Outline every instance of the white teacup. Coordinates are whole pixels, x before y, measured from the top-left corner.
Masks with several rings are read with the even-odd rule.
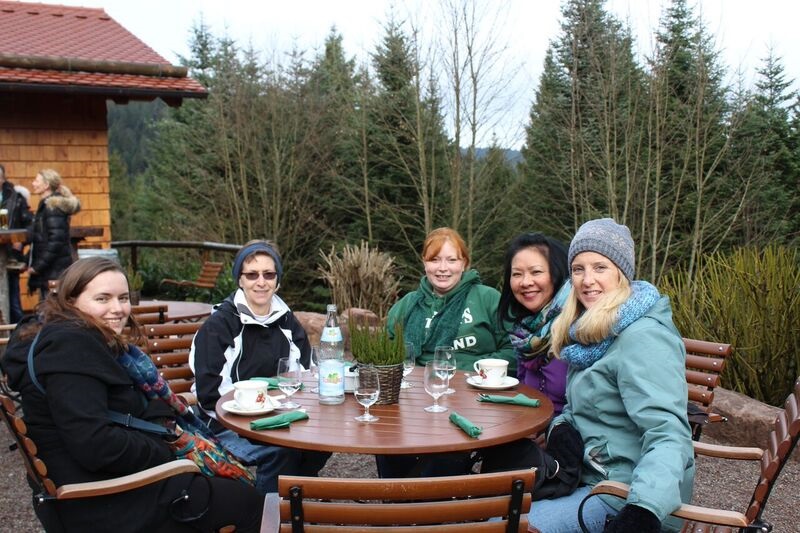
[[[502,385],[507,374],[508,361],[494,358],[488,358],[476,361],[473,366],[475,370],[481,378],[483,384],[490,386],[497,386]]]
[[[263,409],[269,402],[267,394],[268,388],[268,383],[258,380],[245,380],[234,383],[234,400],[239,407],[245,410],[250,410]]]

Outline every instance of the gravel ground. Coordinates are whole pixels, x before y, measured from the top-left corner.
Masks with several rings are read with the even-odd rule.
[[[699,457],[697,470],[694,504],[719,508],[743,511],[748,504],[758,472],[758,466],[754,464]],[[7,445],[13,441],[4,424],[0,423],[0,472],[4,481],[0,497],[0,532],[30,533],[43,531],[32,510],[30,500],[30,490],[25,481],[23,467],[17,451],[10,451]],[[800,531],[800,508],[797,504],[797,494],[800,487],[800,451],[794,450],[794,460],[787,464],[768,502],[764,517],[774,525],[774,531],[782,533]],[[322,472],[323,476],[357,477],[376,477],[374,458],[370,456],[343,454],[334,454]]]

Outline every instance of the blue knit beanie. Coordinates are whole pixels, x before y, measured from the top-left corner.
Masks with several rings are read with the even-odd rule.
[[[595,252],[608,258],[616,265],[629,280],[633,280],[635,275],[635,262],[634,243],[628,226],[617,224],[612,218],[604,218],[586,222],[579,228],[570,245],[568,255],[568,265],[572,264],[574,257],[583,252]]]
[[[265,253],[271,257],[274,261],[277,275],[277,283],[281,282],[283,271],[280,255],[273,247],[264,242],[256,242],[244,247],[240,249],[233,261],[232,272],[233,278],[237,285],[240,277],[243,265],[245,259],[253,254],[258,252]]]

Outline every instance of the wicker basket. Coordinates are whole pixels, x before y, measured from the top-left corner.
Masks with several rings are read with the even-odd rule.
[[[376,404],[396,404],[399,400],[400,387],[403,376],[403,363],[392,365],[375,365],[377,371],[380,385],[380,393]]]

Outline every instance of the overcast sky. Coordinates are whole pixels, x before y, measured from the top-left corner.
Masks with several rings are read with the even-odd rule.
[[[244,46],[250,42],[255,49],[265,51],[286,51],[294,46],[310,52],[320,50],[331,27],[335,25],[343,36],[346,52],[363,60],[384,34],[382,26],[392,8],[400,20],[408,13],[425,13],[422,24],[432,23],[430,0],[275,0],[46,0],[50,3],[102,8],[117,21],[171,62],[177,64],[179,56],[189,56],[188,43],[192,26],[203,19],[217,37],[226,34]],[[732,77],[740,69],[748,82],[752,82],[754,72],[770,45],[783,60],[788,77],[800,80],[800,31],[798,27],[799,2],[789,0],[702,0],[697,4],[707,27],[716,38],[717,47]],[[527,115],[549,41],[559,36],[561,0],[483,0],[503,8],[498,15],[498,25],[504,30],[494,35],[508,44],[508,64],[518,74],[508,98],[509,118],[502,134],[506,146],[520,146],[522,139],[521,126]],[[657,0],[608,0],[609,9],[623,20],[630,20],[637,38],[640,53],[649,54],[664,2]]]

